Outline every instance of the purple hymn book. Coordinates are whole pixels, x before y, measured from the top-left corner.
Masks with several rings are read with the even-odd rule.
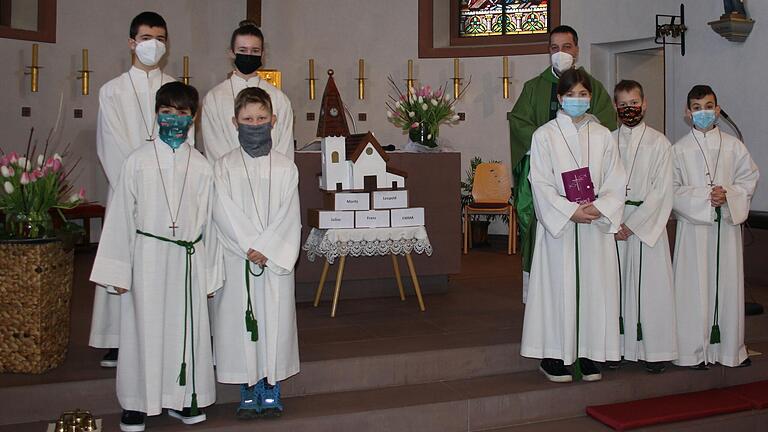
[[[578,169],[561,173],[562,178],[567,199],[571,202],[581,203],[587,203],[595,201],[594,187],[591,178],[590,172],[588,167],[578,168]]]

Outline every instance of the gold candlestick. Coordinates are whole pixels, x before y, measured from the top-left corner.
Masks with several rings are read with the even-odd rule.
[[[82,67],[80,71],[79,69],[80,76],[77,78],[81,80],[81,95],[89,95],[90,79],[90,73],[92,72],[89,68],[89,58],[88,49],[82,49]]]
[[[502,80],[502,90],[504,99],[509,99],[509,82],[510,78],[509,73],[509,64],[508,57],[503,57],[503,74],[501,78]]]
[[[314,59],[310,58],[308,62],[309,72],[309,77],[307,80],[309,83],[309,99],[314,101],[316,97],[315,92],[316,79],[315,78],[315,68]]]
[[[454,77],[452,78],[453,84],[453,89],[454,99],[458,99],[460,92],[460,86],[462,79],[460,76],[459,58],[454,58]]]
[[[183,73],[181,77],[178,77],[181,79],[184,84],[189,85],[190,81],[189,68],[189,56],[184,56],[183,59]]]
[[[30,71],[24,73],[31,76],[31,84],[30,88],[31,92],[39,92],[39,69],[42,69],[38,62],[39,60],[39,45],[35,43],[32,46],[32,65],[27,67]]]
[[[359,71],[357,80],[358,82],[358,100],[364,100],[365,96],[365,74],[364,59],[360,58],[358,63],[359,67]]]
[[[407,94],[410,96],[412,93],[412,89],[414,86],[415,80],[413,77],[413,60],[409,58],[407,65],[408,65],[407,74],[407,78],[406,82],[407,86]]]

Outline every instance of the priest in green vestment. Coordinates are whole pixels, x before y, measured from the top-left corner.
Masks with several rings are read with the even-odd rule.
[[[578,36],[575,30],[569,26],[561,25],[550,31],[549,44],[552,65],[536,77],[526,82],[523,89],[512,110],[507,114],[510,130],[511,156],[512,172],[515,184],[514,202],[518,218],[524,276],[523,302],[526,297],[527,275],[530,270],[532,260],[536,226],[536,217],[533,206],[531,187],[528,179],[529,169],[529,153],[533,132],[538,128],[554,118],[559,108],[556,91],[560,73],[574,67],[579,53]],[[593,92],[589,112],[604,126],[611,130],[616,129],[617,122],[612,100],[602,84],[590,75]]]

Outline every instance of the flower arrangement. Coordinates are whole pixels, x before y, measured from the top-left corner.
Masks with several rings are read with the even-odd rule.
[[[405,92],[399,88],[391,76],[387,78],[396,95],[389,95],[390,101],[386,103],[388,109],[387,116],[390,122],[408,133],[411,140],[427,147],[436,147],[440,124],[445,123],[456,124],[459,120],[459,116],[455,114],[454,109],[456,102],[464,93],[468,87],[469,82],[460,90],[457,100],[446,95],[446,85],[433,90],[429,85],[409,89]]]
[[[0,180],[2,187],[0,194],[0,209],[5,215],[5,236],[14,239],[30,239],[55,237],[51,212],[55,209],[62,221],[66,220],[60,209],[72,209],[85,200],[85,191],[82,187],[78,192],[74,192],[67,179],[77,163],[67,172],[64,168],[64,159],[60,153],[47,154],[48,148],[47,140],[44,151],[35,156],[35,149],[30,147],[32,136],[31,131],[25,154],[21,156],[14,152],[6,154],[0,150]]]

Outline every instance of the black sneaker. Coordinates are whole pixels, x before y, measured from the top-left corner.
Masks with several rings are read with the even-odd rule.
[[[118,355],[119,350],[116,348],[109,349],[100,362],[100,366],[106,368],[113,368],[117,367]]]
[[[708,365],[704,362],[702,362],[697,365],[688,367],[691,369],[694,370],[704,371],[709,370],[709,369]]]
[[[123,410],[121,418],[120,426],[120,430],[124,432],[143,432],[145,429],[145,419],[146,415],[144,412],[125,410]]]
[[[741,368],[743,367],[747,367],[751,366],[752,362],[750,358],[749,357],[747,358],[737,366],[735,366]]]
[[[557,359],[545,358],[540,362],[539,370],[550,382],[564,383],[572,381],[572,376],[564,365],[563,360]]]
[[[187,407],[181,411],[169,409],[167,414],[171,417],[181,420],[184,424],[191,425],[203,422],[207,419],[205,414],[202,409],[198,409],[198,415],[191,415],[191,408]]]
[[[606,361],[605,363],[605,367],[608,369],[613,370],[619,369],[621,366],[622,361]]]
[[[666,370],[666,366],[664,362],[645,362],[645,368],[647,372],[654,374],[658,374],[662,373]]]
[[[591,360],[586,358],[580,358],[579,361],[581,369],[582,375],[582,379],[589,382],[602,380],[602,375],[599,369],[595,363]]]

